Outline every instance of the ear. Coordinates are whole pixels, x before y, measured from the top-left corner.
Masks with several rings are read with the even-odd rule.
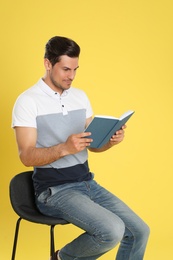
[[[50,62],[46,57],[44,60],[44,65],[46,70],[50,70],[52,66]]]

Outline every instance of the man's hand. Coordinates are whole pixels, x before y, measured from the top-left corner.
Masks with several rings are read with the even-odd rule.
[[[125,125],[121,128],[123,129],[118,130],[115,134],[115,135],[112,136],[109,142],[111,146],[117,145],[118,144],[123,141],[125,134],[124,130],[126,127],[126,125]]]
[[[64,144],[64,152],[66,152],[68,154],[74,154],[79,152],[83,150],[90,145],[90,144],[93,140],[90,138],[89,138],[91,134],[90,132],[84,132],[86,133],[73,134],[69,136],[67,140]]]
[[[92,148],[88,147],[88,149],[92,152],[103,152],[109,149],[115,145],[116,145],[123,141],[125,133],[124,128],[125,130],[126,126],[125,124],[122,128],[123,129],[121,129],[114,134],[109,141],[109,142],[102,147],[100,148]]]

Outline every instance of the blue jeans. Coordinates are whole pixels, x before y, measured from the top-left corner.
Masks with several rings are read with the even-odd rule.
[[[149,228],[134,212],[117,197],[102,187],[93,180],[87,181],[60,185],[55,187],[51,187],[40,194],[38,198],[36,198],[36,202],[39,209],[43,214],[55,217],[62,218],[84,230],[84,233],[65,246],[60,251],[60,258],[63,260],[94,260],[99,258],[99,257],[115,247],[120,242],[119,250],[115,259],[120,260],[141,260],[143,259],[149,234]]]

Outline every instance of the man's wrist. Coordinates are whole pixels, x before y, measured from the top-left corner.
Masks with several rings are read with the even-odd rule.
[[[64,157],[68,155],[69,155],[69,153],[67,145],[64,143],[59,144],[57,145],[58,149],[58,153],[60,158]]]

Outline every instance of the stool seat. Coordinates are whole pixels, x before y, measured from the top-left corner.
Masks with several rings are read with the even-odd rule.
[[[18,238],[18,234],[21,220],[23,219],[27,221],[39,224],[42,224],[50,226],[50,256],[52,256],[52,260],[56,260],[55,255],[54,231],[54,227],[59,224],[62,225],[69,224],[68,222],[63,219],[46,216],[40,213],[36,206],[35,201],[35,199],[33,183],[32,179],[33,171],[25,171],[27,172],[22,172],[13,177],[10,183],[10,198],[11,204],[14,210],[19,217],[16,223],[16,227],[15,231],[13,247],[11,260],[15,260],[16,251]]]

